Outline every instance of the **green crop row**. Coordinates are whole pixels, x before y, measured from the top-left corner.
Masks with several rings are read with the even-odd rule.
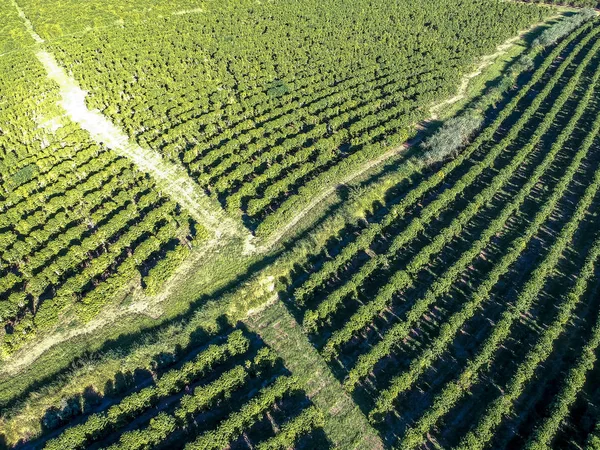
[[[542,289],[546,280],[551,275],[563,252],[571,241],[580,223],[588,213],[589,208],[600,187],[600,167],[579,201],[573,214],[558,236],[541,263],[537,265],[524,286],[519,293],[515,303],[509,306],[495,324],[490,334],[482,344],[477,354],[466,364],[458,378],[447,385],[435,398],[433,404],[415,424],[409,428],[399,445],[403,449],[414,448],[422,443],[428,430],[445,414],[451,409],[473,383],[477,381],[481,370],[488,365],[493,358],[498,347],[509,334],[513,324],[531,305]]]
[[[403,216],[409,207],[413,205],[428,192],[441,184],[454,170],[462,165],[483,143],[491,138],[501,125],[515,109],[518,103],[542,77],[554,61],[572,40],[573,41],[584,29],[572,34],[553,49],[533,75],[530,81],[521,89],[515,95],[490,126],[486,128],[466,150],[461,153],[458,157],[447,163],[444,167],[409,191],[405,197],[398,203],[393,205],[381,222],[369,224],[367,228],[363,230],[357,239],[346,246],[342,250],[334,259],[327,261],[319,271],[312,273],[306,281],[299,287],[295,289],[293,294],[295,301],[301,305],[305,303],[307,296],[324,283],[341,267],[352,259],[359,251],[368,249],[374,240],[378,236],[399,217]],[[404,168],[407,177],[413,173],[418,166],[407,164]]]
[[[236,355],[242,354],[248,350],[249,342],[243,335],[241,331],[235,331],[228,336],[226,344],[212,345],[197,356],[193,361],[187,362],[179,369],[174,369],[161,376],[154,385],[142,389],[124,398],[117,404],[111,407],[107,411],[92,415],[83,423],[67,429],[58,437],[47,442],[45,449],[81,449],[101,438],[111,431],[121,427],[141,413],[157,404],[162,399],[182,390],[185,385],[208,374],[211,369],[217,365]]]
[[[519,365],[516,372],[503,390],[503,394],[488,407],[473,429],[462,440],[458,448],[462,450],[484,448],[494,435],[494,430],[509,412],[514,401],[519,397],[539,366],[553,351],[553,344],[564,331],[571,319],[571,314],[585,293],[589,281],[594,275],[594,267],[600,255],[600,240],[597,240],[591,250],[574,287],[568,295],[566,299],[559,307],[556,319],[545,329],[535,345],[526,356],[524,362]],[[530,448],[546,448],[560,421],[559,417],[564,417],[565,406],[557,406],[552,414],[558,417],[548,419],[549,423],[539,430],[539,435],[535,438],[547,445],[532,444]],[[578,392],[582,385],[585,377],[571,375],[568,379],[565,391],[574,393]],[[594,350],[600,343],[600,330],[595,330],[597,335],[590,343],[593,348],[588,347],[583,350],[584,359],[588,360],[590,355],[594,355]],[[586,371],[593,366],[593,360],[582,364],[586,369],[579,369]],[[568,400],[559,400],[568,405]]]
[[[344,297],[359,286],[374,270],[388,262],[412,240],[424,231],[429,221],[438,216],[460,194],[473,183],[482,172],[493,164],[494,160],[504,151],[533,116],[561,78],[562,74],[577,54],[575,50],[555,73],[544,89],[524,112],[505,137],[488,152],[483,160],[474,166],[452,187],[441,194],[422,211],[421,217],[413,219],[393,240],[387,252],[372,259],[342,288],[328,296],[316,309],[305,314],[303,325],[312,332],[318,328],[318,323],[324,320],[336,311]],[[419,254],[415,255],[407,266],[407,270],[395,274],[376,296],[373,301],[361,307],[346,323],[343,329],[335,333],[329,340],[323,350],[323,354],[329,358],[335,356],[335,349],[342,343],[350,339],[355,332],[373,319],[391,300],[394,294],[413,284],[411,275],[430,260],[426,255],[430,249],[426,246]],[[501,182],[507,182],[511,174],[520,164],[541,138],[569,96],[562,95],[535,134],[528,145],[520,149],[512,164],[503,169],[498,178]],[[454,234],[442,234],[437,235],[436,247],[441,248]],[[467,221],[477,212],[478,207],[460,216],[462,221]],[[578,45],[581,50],[599,30],[590,34]],[[573,92],[578,82],[574,78],[565,92]],[[452,229],[459,234],[463,225],[459,224]],[[495,195],[495,189],[487,191],[488,197]],[[480,204],[485,205],[486,200]]]
[[[584,141],[550,196],[544,203],[521,235],[512,242],[507,252],[495,265],[474,293],[470,295],[470,300],[463,305],[461,310],[451,316],[442,326],[439,335],[424,352],[421,356],[411,362],[409,370],[391,381],[390,387],[380,393],[374,409],[369,415],[376,421],[393,408],[394,403],[398,396],[412,385],[420,374],[430,367],[434,360],[441,356],[456,334],[467,320],[473,316],[480,304],[488,299],[491,291],[502,275],[506,273],[510,267],[527,247],[528,243],[550,215],[567,190],[582,161],[589,151],[600,128],[600,120],[597,120],[592,130],[589,131]]]
[[[436,280],[423,297],[416,301],[406,315],[403,321],[395,325],[386,333],[381,341],[370,349],[368,353],[360,356],[356,364],[349,372],[346,385],[351,388],[367,375],[379,360],[389,354],[392,348],[397,345],[405,339],[412,327],[434,302],[436,298],[449,291],[458,277],[479,254],[496,234],[502,231],[507,221],[522,204],[546,171],[552,164],[557,155],[574,130],[577,123],[584,113],[596,91],[596,86],[600,73],[596,73],[583,98],[579,103],[575,111],[541,163],[535,167],[534,171],[518,194],[503,209],[498,216],[494,218],[469,249],[462,254],[457,262],[450,267],[440,279]],[[489,201],[487,190],[493,195],[496,191],[494,187],[497,177],[492,183],[476,196],[476,202],[480,207]],[[471,203],[461,214],[465,214],[471,207]]]
[[[259,376],[261,372],[275,364],[276,356],[270,349],[263,347],[259,351],[255,359],[245,366],[238,365],[224,373],[213,382],[195,388],[193,392],[182,397],[179,405],[172,414],[163,413],[152,419],[147,427],[126,432],[121,435],[118,442],[109,447],[110,450],[133,450],[142,449],[157,445],[166,440],[176,431],[184,428],[192,421],[194,416],[213,407],[220,401],[228,399],[247,382],[249,378]]]

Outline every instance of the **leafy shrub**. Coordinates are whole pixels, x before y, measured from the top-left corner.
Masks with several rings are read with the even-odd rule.
[[[422,144],[424,150],[423,158],[430,162],[435,162],[443,160],[450,156],[456,155],[459,150],[467,143],[470,138],[481,126],[483,122],[483,117],[478,113],[470,113],[452,118],[445,122],[441,129]]]

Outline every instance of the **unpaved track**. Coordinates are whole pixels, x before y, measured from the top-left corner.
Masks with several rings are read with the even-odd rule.
[[[384,163],[400,153],[417,144],[420,140],[416,140],[392,149],[383,154],[379,157],[364,164],[356,171],[350,174],[338,183],[325,189],[319,194],[307,205],[303,208],[286,224],[268,238],[267,242],[257,247],[257,251],[265,253],[271,250],[308,214],[328,197],[334,193],[340,185],[348,184],[366,173],[367,171]],[[494,63],[497,58],[503,55],[518,41],[527,33],[542,24],[536,24],[529,29],[522,32],[506,41],[498,46],[495,53],[483,56],[474,71],[468,74],[464,75],[455,96],[435,104],[429,107],[430,117],[417,126],[422,130],[426,130],[428,123],[438,118],[437,112],[444,107],[456,103],[465,98],[468,86],[472,80],[482,74],[485,68]]]
[[[430,120],[435,120],[438,118],[437,113],[442,108],[453,104],[464,99],[469,85],[472,80],[482,74],[485,68],[493,64],[497,58],[505,54],[514,44],[516,42],[521,39],[526,32],[523,32],[518,35],[509,39],[505,42],[498,46],[495,53],[482,57],[478,66],[474,71],[464,76],[459,87],[456,95],[446,100],[436,104],[430,108]]]
[[[335,449],[380,450],[384,448],[382,441],[363,413],[333,374],[326,363],[308,339],[297,322],[276,294],[263,310],[257,311],[244,320],[249,329],[257,333],[282,358],[287,369],[301,377],[307,397],[328,416],[323,428]]]
[[[86,94],[58,63],[52,54],[45,50],[37,51],[37,57],[44,66],[50,78],[59,85],[62,99],[61,104],[70,118],[88,132],[95,141],[103,144],[118,154],[131,160],[141,170],[151,175],[166,194],[172,197],[200,223],[215,234],[217,238],[237,235],[245,238],[244,254],[269,252],[308,214],[323,201],[335,192],[339,185],[348,184],[369,170],[381,164],[410,147],[409,143],[388,151],[379,157],[368,162],[336,184],[328,187],[320,193],[285,225],[259,247],[254,246],[253,237],[241,224],[227,216],[220,206],[216,202],[205,195],[180,165],[165,160],[157,152],[143,148],[129,140],[128,136],[98,111],[92,111],[87,108],[85,101]],[[457,102],[463,99],[470,81],[477,76],[498,57],[505,53],[523,34],[519,34],[499,46],[494,54],[484,56],[474,72],[464,76],[455,96],[430,107],[430,120],[437,118],[437,111],[443,107]],[[15,0],[11,0],[32,37],[39,45],[45,41],[36,33],[32,25]],[[182,13],[201,12],[197,10],[182,11]]]
[[[45,42],[35,31],[31,23],[15,0],[10,0],[35,42],[38,49],[36,56],[47,72],[48,78],[58,84],[61,96],[60,105],[66,112],[70,119],[89,133],[92,139],[133,162],[138,169],[149,174],[156,182],[162,192],[170,197],[189,213],[195,220],[215,235],[203,244],[201,251],[196,253],[195,259],[199,259],[215,251],[228,240],[234,238],[243,238],[243,254],[249,254],[254,252],[253,236],[242,225],[226,215],[220,206],[206,196],[183,168],[172,162],[165,160],[156,152],[145,149],[131,142],[127,135],[98,111],[92,111],[87,108],[85,101],[86,94],[58,63],[51,53],[40,47]],[[76,329],[61,332],[48,336],[31,347],[26,347],[19,352],[19,357],[4,362],[0,368],[0,375],[17,373],[34,361],[45,352],[57,344],[82,335],[91,333],[117,320],[119,316],[133,312],[152,315],[149,307],[150,300],[157,300],[148,298],[142,301],[135,302],[125,309],[118,306],[106,309],[99,317]],[[160,299],[165,298],[164,293],[160,293]],[[175,276],[170,285],[177,280]]]
[[[208,241],[189,258],[183,262],[176,272],[165,284],[162,291],[154,297],[145,296],[135,281],[123,287],[123,295],[128,292],[132,292],[134,300],[125,306],[118,303],[104,308],[101,313],[90,321],[72,328],[68,326],[65,330],[55,332],[38,340],[28,343],[7,361],[3,361],[0,365],[0,378],[6,376],[15,376],[56,345],[94,332],[100,329],[111,326],[122,317],[129,314],[145,315],[157,320],[163,312],[160,308],[160,303],[166,299],[168,295],[188,274],[186,269],[197,264],[202,258],[206,258],[212,252],[216,252],[223,241],[215,238]]]
[[[61,98],[60,104],[71,120],[89,133],[92,139],[131,161],[142,171],[150,174],[164,193],[180,204],[196,221],[213,233],[218,238],[228,235],[247,237],[246,243],[250,243],[249,232],[232,219],[228,217],[217,202],[208,198],[180,165],[164,159],[159,153],[142,147],[131,141],[127,135],[97,110],[89,110],[85,101],[87,93],[81,89],[75,79],[67,74],[55,59],[54,55],[41,47],[44,41],[35,31],[31,23],[16,1],[11,0],[26,28],[39,47],[36,56],[47,72],[48,78],[52,80],[59,86]]]
[[[27,30],[36,43],[39,44],[44,43],[44,41],[35,31],[30,20],[28,18],[15,0],[11,0],[11,4],[15,7],[17,11],[19,16],[24,23]]]
[[[61,97],[60,104],[72,121],[78,124],[89,133],[92,139],[131,161],[142,171],[150,174],[164,193],[168,195],[190,213],[192,217],[219,237],[225,234],[234,234],[240,231],[240,227],[236,227],[232,219],[227,218],[220,207],[201,192],[197,184],[193,181],[182,167],[170,161],[166,160],[157,152],[143,148],[129,140],[128,136],[98,111],[92,111],[87,108],[85,101],[86,94],[58,63],[52,54],[44,50],[40,50],[35,54],[48,73],[48,77],[59,85]]]
[[[311,200],[311,202],[302,209],[286,224],[269,237],[268,241],[264,245],[257,247],[257,251],[265,253],[273,249],[282,239],[289,232],[308,214],[328,197],[334,193],[339,187],[349,183],[361,176],[369,170],[379,165],[409,148],[411,144],[405,143],[386,152],[377,158],[367,162],[356,171],[350,174],[346,177],[336,184],[329,187],[324,190]]]

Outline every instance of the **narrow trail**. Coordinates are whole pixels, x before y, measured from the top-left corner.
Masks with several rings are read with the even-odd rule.
[[[145,295],[135,281],[123,287],[123,294],[132,293],[134,300],[124,306],[118,302],[107,307],[93,319],[83,324],[79,324],[75,327],[63,327],[64,329],[51,334],[41,339],[27,344],[8,360],[4,361],[0,365],[0,378],[7,376],[14,376],[34,362],[46,352],[55,346],[67,341],[92,333],[105,327],[109,327],[124,316],[131,314],[145,315],[157,320],[163,313],[159,305],[166,299],[175,286],[182,282],[188,274],[186,269],[195,265],[218,247],[220,241],[215,238],[206,243],[188,259],[184,261],[173,276],[167,281],[159,294],[151,297]]]
[[[496,59],[503,55],[519,40],[530,30],[527,30],[509,39],[502,44],[498,46],[495,53],[487,55],[481,58],[480,62],[474,71],[463,76],[461,83],[455,96],[434,105],[430,109],[430,120],[436,120],[438,117],[437,112],[444,107],[458,102],[464,99],[469,85],[472,80],[482,74],[485,69],[494,63]]]
[[[95,141],[104,145],[118,154],[129,159],[141,170],[151,175],[162,190],[180,204],[196,220],[212,232],[217,239],[229,236],[244,237],[244,246],[243,255],[269,253],[308,214],[342,185],[350,183],[372,169],[411,147],[411,143],[407,143],[386,152],[379,157],[365,164],[336,184],[328,187],[315,197],[288,222],[259,246],[255,246],[252,234],[238,222],[226,215],[218,203],[204,194],[198,185],[189,176],[183,167],[164,159],[157,152],[143,148],[129,140],[128,136],[97,110],[92,111],[87,108],[85,101],[87,93],[80,88],[75,79],[69,76],[56,60],[53,54],[41,48],[36,55],[48,73],[48,77],[59,85],[61,97],[61,105],[71,120],[80,125]],[[484,56],[474,72],[464,76],[455,96],[430,107],[430,118],[424,121],[422,125],[425,129],[428,121],[436,119],[439,109],[462,100],[471,80],[479,75],[498,57],[505,53],[526,32],[524,32],[500,45],[494,54]],[[35,31],[32,24],[18,4],[16,0],[11,0],[32,37],[39,46],[45,42]],[[200,9],[175,12],[179,13],[202,12]]]
[[[28,18],[15,0],[11,0],[11,4],[14,6],[17,11],[19,16],[23,22],[27,30],[31,36],[37,44],[41,44],[45,42],[35,31],[31,22]]]
[[[420,137],[405,143],[386,152],[377,158],[368,162],[336,184],[325,189],[303,208],[288,223],[272,234],[264,244],[256,248],[258,252],[265,253],[271,250],[309,213],[337,190],[339,186],[350,183],[364,174],[371,169],[380,165],[402,152],[407,150],[420,142]],[[483,56],[474,71],[463,76],[456,95],[439,103],[432,105],[429,109],[430,113],[429,117],[416,126],[422,131],[427,130],[429,122],[433,121],[438,118],[437,112],[444,107],[456,103],[465,98],[468,87],[471,81],[478,76],[499,57],[503,55],[518,41],[526,34],[540,25],[539,23],[509,39],[497,47],[495,53]]]
[[[34,40],[38,49],[36,56],[47,72],[48,78],[56,82],[59,86],[61,97],[60,105],[66,112],[69,118],[89,133],[92,139],[133,162],[138,169],[149,174],[155,181],[162,192],[170,197],[185,209],[200,224],[209,230],[214,236],[203,244],[201,251],[196,252],[193,260],[187,264],[193,264],[225,244],[231,239],[240,238],[243,243],[242,254],[247,255],[255,252],[252,235],[242,224],[227,216],[220,206],[206,196],[183,168],[169,161],[164,160],[158,153],[143,148],[130,142],[128,136],[98,111],[90,111],[85,104],[86,94],[58,63],[51,53],[40,47],[45,42],[35,31],[31,23],[15,0],[11,0],[26,28]],[[56,345],[79,336],[89,334],[110,324],[122,316],[133,312],[141,314],[153,315],[149,308],[165,297],[165,292],[161,292],[158,298],[147,298],[139,299],[124,309],[118,305],[104,310],[101,315],[82,326],[50,335],[32,346],[27,346],[19,351],[19,357],[3,362],[0,368],[0,375],[13,375],[29,365],[48,350]],[[167,287],[169,288],[183,276],[179,270]]]
[[[227,235],[245,237],[247,246],[251,246],[250,233],[240,224],[228,217],[217,202],[206,196],[182,167],[175,163],[164,159],[159,153],[142,147],[130,141],[127,135],[97,110],[89,110],[85,101],[87,93],[80,88],[76,80],[67,74],[64,68],[59,65],[53,54],[40,47],[45,42],[35,31],[32,24],[15,0],[11,0],[26,28],[39,47],[36,56],[47,72],[48,78],[54,81],[59,87],[61,97],[60,104],[71,120],[87,131],[92,139],[133,162],[139,170],[149,174],[165,194],[177,202],[200,224],[214,234],[216,238],[222,238]]]
[[[411,147],[410,143],[405,143],[390,150],[389,150],[377,158],[370,161],[360,167],[357,171],[353,172],[336,184],[329,187],[324,190],[312,199],[310,203],[303,208],[286,224],[269,237],[267,242],[257,248],[257,252],[265,253],[273,249],[283,238],[287,233],[291,230],[308,214],[328,197],[332,195],[339,187],[349,183],[361,176],[369,170],[381,164]]]
[[[332,373],[326,363],[309,341],[299,325],[283,303],[276,297],[270,305],[247,318],[246,323],[250,329],[255,332],[282,357],[286,367],[300,378],[310,400],[327,415],[323,429],[335,448],[346,449],[377,450],[385,448],[376,431],[372,427],[363,413]]]
[[[97,317],[84,325],[58,332],[20,348],[17,354],[8,360],[2,362],[0,366],[0,378],[15,376],[34,362],[46,352],[57,345],[75,338],[92,333],[101,328],[110,326],[125,313],[130,312],[131,307],[124,311],[118,304],[105,309]]]
[[[189,176],[182,167],[164,159],[161,155],[154,151],[142,148],[129,140],[128,136],[99,112],[89,110],[85,103],[86,94],[58,63],[52,54],[44,50],[40,50],[35,54],[48,73],[48,77],[59,85],[61,97],[60,104],[72,121],[78,124],[89,133],[92,139],[131,161],[142,171],[151,175],[161,189],[188,211],[193,218],[214,233],[217,238],[227,234],[236,234],[240,232],[240,227],[235,226],[232,219],[226,217],[222,209],[201,192],[199,187]]]

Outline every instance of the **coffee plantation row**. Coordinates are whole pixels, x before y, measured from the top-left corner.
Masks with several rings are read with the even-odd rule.
[[[224,449],[242,435],[254,442],[261,441],[257,448],[272,449],[285,449],[299,442],[310,449],[310,434],[321,427],[322,413],[308,402],[293,377],[288,375],[274,352],[260,343],[256,336],[237,330],[212,339],[213,343],[205,347],[178,367],[157,374],[148,386],[127,393],[104,411],[91,414],[80,424],[70,427],[42,446],[47,449],[81,449],[100,444],[104,448],[129,450],[161,446],[168,448],[186,443],[185,449]],[[269,421],[262,418],[268,410],[273,416],[269,419],[280,424],[280,431],[275,434]],[[136,424],[136,430],[127,430],[131,424]]]
[[[366,410],[373,424],[393,447],[417,448],[429,441],[445,447],[478,448],[522,448],[544,448],[554,440],[560,425],[594,365],[598,347],[597,286],[598,254],[597,215],[593,214],[600,196],[598,88],[600,47],[598,24],[596,20],[577,29],[551,50],[542,51],[537,58],[540,62],[523,87],[513,95],[458,157],[435,170],[424,171],[421,181],[398,191],[367,224],[351,227],[319,254],[313,255],[292,279],[288,291],[290,307],[295,311],[307,334],[345,386]],[[541,392],[531,399],[522,397],[535,377],[535,383],[565,384],[554,405]],[[540,402],[547,402],[547,418],[513,436],[505,421],[513,421],[512,427],[523,426],[530,416],[539,414]],[[564,351],[571,339],[580,342],[581,361],[571,367]],[[590,311],[589,325],[573,326],[573,317],[583,317]],[[560,368],[548,374],[539,372],[548,359]],[[519,413],[513,414],[514,403],[520,400]]]
[[[225,449],[432,448],[489,449],[596,448],[600,427],[600,222],[600,20],[593,9],[555,8],[548,2],[478,0],[238,1],[142,1],[12,0],[0,7],[0,283],[0,449]],[[595,2],[570,3],[569,7],[595,6]]]
[[[99,29],[52,39],[50,46],[60,62],[90,94],[88,105],[103,112],[139,143],[185,165],[192,176],[233,215],[243,216],[245,223],[261,236],[272,233],[324,186],[336,183],[360,164],[382,155],[388,148],[402,144],[411,134],[414,124],[428,115],[427,105],[442,97],[450,95],[473,58],[493,52],[495,46],[543,17],[549,11],[506,2],[408,2],[347,2],[305,0],[293,3],[207,2],[197,14],[166,15],[153,21]],[[36,8],[38,1],[24,1],[23,7],[26,13]],[[448,14],[461,4],[461,16]],[[393,18],[412,16],[410,22]],[[194,76],[189,76],[189,67],[194,67]]]
[[[201,224],[196,224],[178,205],[161,194],[152,179],[137,170],[131,162],[118,156],[90,139],[87,133],[71,122],[58,110],[58,88],[47,80],[44,70],[34,56],[30,36],[17,33],[24,27],[13,7],[5,3],[0,11],[4,23],[3,39],[12,37],[11,50],[0,58],[2,93],[0,148],[2,170],[0,177],[0,319],[3,325],[1,352],[5,356],[35,335],[36,330],[56,326],[65,308],[74,308],[85,321],[93,318],[108,299],[136,279],[153,292],[189,253],[196,240],[202,240],[206,233]]]

